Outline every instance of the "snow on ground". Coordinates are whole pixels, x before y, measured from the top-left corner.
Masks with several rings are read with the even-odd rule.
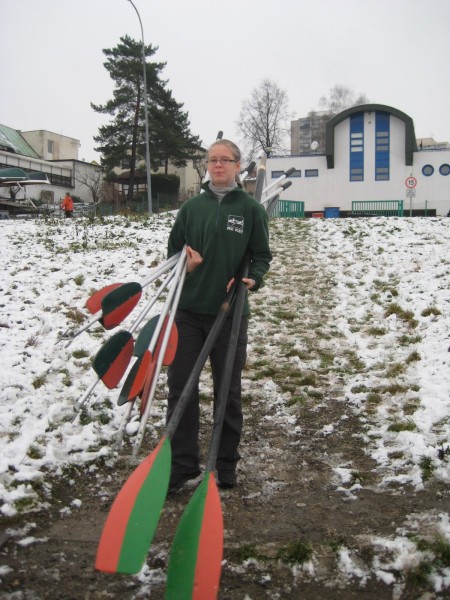
[[[0,228],[3,273],[0,285],[0,483],[1,513],[6,517],[38,507],[46,496],[46,472],[61,474],[69,464],[87,463],[109,452],[111,438],[118,429],[123,413],[115,407],[117,390],[108,391],[100,382],[89,402],[91,418],[72,421],[74,404],[96,378],[89,362],[104,342],[113,334],[96,325],[79,336],[67,347],[62,335],[70,327],[77,327],[74,319],[85,311],[84,302],[95,290],[114,282],[143,281],[151,268],[165,260],[167,238],[174,216],[170,214],[139,222],[116,217],[96,224],[85,221],[1,221]],[[310,220],[308,227],[318,262],[327,262],[334,279],[336,303],[332,319],[364,365],[364,375],[348,376],[345,383],[345,400],[351,409],[362,415],[371,408],[364,440],[383,477],[383,485],[408,482],[420,490],[425,469],[442,482],[450,481],[450,219],[340,219]],[[372,542],[386,548],[386,562],[377,564],[377,577],[387,582],[394,567],[390,561],[421,560],[411,555],[408,540],[400,529],[396,540],[378,539]],[[364,578],[343,548],[341,558],[342,572]],[[450,542],[450,527],[447,514],[438,515],[440,536]],[[268,381],[264,387],[268,402],[279,403],[275,385]],[[338,482],[345,482],[351,475],[342,468],[336,470]],[[435,589],[449,585],[450,573],[444,572]],[[123,329],[131,328],[137,309],[123,323]],[[295,420],[286,419],[283,427],[297,428]],[[149,286],[143,296],[150,298],[156,288]],[[277,253],[276,235],[271,240],[273,252]],[[334,435],[332,424],[322,434]]]

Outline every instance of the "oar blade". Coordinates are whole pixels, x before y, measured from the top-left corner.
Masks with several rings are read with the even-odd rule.
[[[101,322],[105,329],[109,330],[120,324],[134,308],[139,301],[142,294],[142,286],[138,283],[134,282],[130,282],[122,285],[113,290],[103,298],[101,305],[102,315]]]
[[[117,403],[120,406],[134,400],[140,393],[143,387],[145,379],[145,374],[148,368],[151,357],[150,351],[148,351],[139,358],[138,357],[130,370],[122,387],[118,398]]]
[[[98,376],[109,389],[113,389],[118,385],[126,370],[132,357],[134,342],[131,334],[127,331],[119,331],[108,340],[100,349],[94,359],[93,363],[93,367]]]
[[[122,283],[115,283],[106,286],[92,294],[88,299],[85,304],[86,308],[88,309],[91,314],[95,314],[102,309],[102,299],[112,291],[122,285]]]
[[[211,600],[216,598],[219,590],[223,552],[223,519],[220,498],[213,472],[207,472],[186,508],[183,514],[175,535],[168,566],[166,593],[166,600]]]
[[[139,357],[143,355],[144,353],[149,347],[153,334],[155,331],[160,315],[156,315],[150,319],[141,330],[136,340],[134,351],[135,356]]]
[[[175,322],[174,322],[171,329],[170,334],[164,356],[162,365],[166,366],[171,365],[175,357],[178,345],[178,329]]]
[[[169,483],[171,464],[171,454],[170,441],[166,438],[162,438],[158,445],[148,457],[135,469],[122,488],[112,506],[104,526],[97,551],[95,566],[96,570],[112,573],[124,573],[131,574],[138,573],[142,568],[149,550],[165,500]]]

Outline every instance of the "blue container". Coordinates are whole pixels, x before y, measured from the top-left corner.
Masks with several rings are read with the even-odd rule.
[[[324,217],[327,218],[339,218],[340,214],[340,210],[339,207],[325,207],[324,210]]]

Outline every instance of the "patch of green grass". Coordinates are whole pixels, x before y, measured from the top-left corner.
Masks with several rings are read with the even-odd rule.
[[[412,344],[417,344],[422,341],[422,339],[420,335],[401,335],[398,339],[398,343],[402,346],[409,346]]]
[[[422,311],[421,316],[425,317],[430,316],[438,316],[442,314],[440,310],[436,307],[428,307]]]
[[[416,426],[414,422],[410,420],[406,420],[408,421],[397,421],[388,426],[388,431],[398,433],[404,431],[414,431],[416,430]]]
[[[380,337],[386,334],[387,330],[385,328],[377,326],[372,326],[367,330],[368,335],[375,337]]]
[[[414,317],[414,313],[411,311],[402,309],[397,303],[391,303],[387,308],[384,313],[385,319],[392,315],[396,315],[400,319],[405,322],[409,325],[414,328],[418,325],[418,321]]]
[[[428,583],[429,579],[428,578],[432,571],[432,565],[427,561],[423,561],[416,567],[412,569],[407,570],[405,574],[405,579],[407,584],[414,588],[420,588],[425,587]]]
[[[33,388],[38,389],[44,385],[45,385],[46,381],[46,377],[45,375],[41,375],[37,377],[32,381]]]
[[[302,564],[306,562],[311,559],[313,552],[311,547],[309,543],[306,543],[299,541],[293,543],[283,547],[279,549],[275,557],[280,560],[284,563],[291,565],[296,564]]]
[[[432,476],[434,469],[433,461],[432,461],[431,457],[426,456],[422,456],[419,463],[422,473],[422,477],[423,481],[425,481],[429,480]]]
[[[371,404],[375,404],[373,405],[380,404],[382,401],[382,395],[376,392],[369,392],[366,397],[366,401]]]
[[[251,559],[260,560],[265,560],[266,556],[262,555],[257,549],[256,544],[252,543],[253,544],[244,544],[235,550],[233,553],[236,559],[236,561],[241,563]]]
[[[75,350],[72,352],[72,356],[73,358],[78,359],[86,358],[89,356],[89,352],[85,351],[87,350],[80,349],[79,350]]]
[[[406,371],[406,367],[404,363],[392,363],[388,368],[386,372],[386,376],[389,380],[390,379],[396,378],[402,374]]]
[[[76,285],[80,286],[84,283],[85,279],[85,276],[82,274],[81,274],[74,277],[73,280]]]
[[[421,360],[421,357],[418,351],[414,350],[416,351],[411,352],[407,358],[405,360],[406,364],[409,364],[413,362],[417,362]]]

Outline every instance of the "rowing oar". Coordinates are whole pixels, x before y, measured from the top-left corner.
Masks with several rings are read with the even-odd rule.
[[[216,462],[218,456],[220,440],[227,402],[243,310],[247,289],[246,284],[239,279],[237,288],[236,299],[230,336],[214,416],[213,428],[208,455],[205,466],[205,473],[201,483],[194,493],[183,514],[175,535],[170,556],[167,575],[166,600],[211,600],[216,598],[219,588],[223,550],[223,517],[219,493],[215,477]],[[249,261],[246,260],[244,271],[241,277],[248,277]]]
[[[286,189],[292,185],[292,181],[288,181],[283,183],[279,186],[263,201],[263,205],[266,207],[266,211],[269,217],[271,217],[278,201],[281,193]]]
[[[144,352],[137,360],[130,371],[120,393],[118,400],[118,406],[127,403],[127,407],[123,417],[112,448],[113,452],[117,451],[121,445],[126,426],[130,419],[135,400],[140,393],[142,393],[140,412],[142,416],[148,398],[145,394],[145,386],[147,381],[150,381],[154,374],[157,358],[161,350],[163,338],[168,323],[167,316],[164,325],[158,340],[156,348],[153,355],[147,348]],[[178,343],[178,331],[175,323],[173,323],[170,333],[167,345],[162,361],[162,366],[169,366],[174,360]],[[153,365],[152,362],[152,356],[154,356]],[[160,318],[156,315],[155,320]]]
[[[187,258],[185,246],[175,275],[173,283],[166,299],[166,306],[169,307],[169,314],[166,327],[159,350],[159,353],[152,356],[141,399],[143,406],[141,413],[141,418],[133,449],[132,460],[136,460],[145,434],[145,429],[156,388],[157,382],[170,337],[175,318],[177,308],[186,276]],[[151,345],[153,348],[162,328],[165,320],[160,319],[161,323],[158,322],[157,327],[152,337]]]
[[[111,329],[120,324],[133,309],[141,297],[142,289],[157,279],[176,264],[179,259],[179,254],[172,257],[153,270],[151,274],[142,283],[132,282],[121,284],[111,284],[94,293],[86,302],[86,307],[94,316],[75,332],[69,330],[64,333],[63,337],[71,337],[66,346],[70,345],[74,339],[98,321],[102,324],[105,329]]]
[[[287,178],[296,170],[294,166],[283,173],[283,174],[276,179],[270,184],[262,190],[262,196],[266,195],[274,188],[279,186],[282,181]]]
[[[266,177],[266,163],[267,157],[265,152],[263,152],[260,158],[258,165],[255,184],[255,192],[254,196],[257,201],[261,202],[264,185]]]
[[[230,309],[235,296],[236,283],[227,293],[200,353],[169,421],[164,434],[156,447],[134,470],[121,489],[111,508],[104,526],[97,552],[95,568],[101,571],[133,574],[140,571],[144,563],[154,535],[166,497],[171,471],[171,446],[170,441],[190,400],[191,395]]]
[[[167,276],[141,313],[129,331],[120,331],[115,334],[100,348],[95,357],[92,366],[98,377],[89,387],[81,398],[74,407],[75,413],[72,419],[72,423],[75,419],[77,414],[93,392],[98,383],[101,381],[110,389],[115,388],[119,383],[127,369],[132,357],[134,345],[134,340],[132,335],[142,320],[156,302],[163,291],[167,286],[174,275],[174,270]]]

